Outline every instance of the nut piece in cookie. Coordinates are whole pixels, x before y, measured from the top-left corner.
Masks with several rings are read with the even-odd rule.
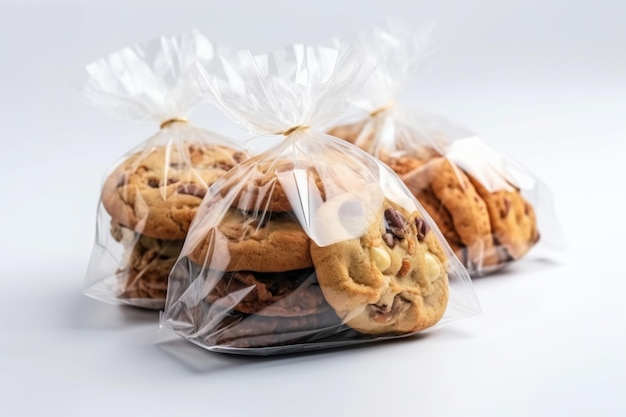
[[[367,230],[362,236],[322,247],[312,242],[311,254],[321,288],[325,298],[347,325],[362,333],[371,334],[381,334],[390,333],[399,334],[415,332],[433,325],[441,318],[446,309],[448,297],[447,261],[442,248],[424,220],[417,212],[410,213],[390,201],[386,200]]]

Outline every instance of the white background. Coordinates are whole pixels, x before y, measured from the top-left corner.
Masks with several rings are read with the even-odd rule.
[[[621,0],[431,1],[262,1],[134,2],[48,2],[8,0],[0,6],[0,309],[0,416],[195,416],[248,415],[299,416],[370,415],[401,416],[626,416],[626,279],[623,250],[626,232],[623,184],[626,152],[626,7]],[[402,101],[444,115],[478,132],[489,143],[520,161],[550,185],[569,247],[565,258],[523,262],[501,274],[474,281],[485,314],[446,326],[423,337],[357,348],[269,359],[236,357],[205,352],[157,329],[158,314],[103,304],[81,295],[82,284],[95,232],[95,212],[102,175],[118,157],[154,132],[157,127],[113,119],[88,105],[68,88],[86,63],[127,45],[162,34],[173,35],[195,26],[218,43],[261,51],[296,41],[314,42],[364,29],[388,16],[399,16],[419,24],[436,23],[435,38],[439,51]],[[193,118],[199,125],[235,135],[243,135],[215,110],[206,107]]]

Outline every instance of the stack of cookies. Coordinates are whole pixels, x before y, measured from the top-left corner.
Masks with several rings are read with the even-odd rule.
[[[458,257],[472,275],[480,275],[490,272],[524,256],[539,240],[535,212],[532,206],[522,195],[519,188],[502,178],[498,178],[499,188],[492,189],[462,169],[433,147],[414,145],[410,148],[391,153],[381,147],[375,130],[366,131],[368,123],[361,122],[332,129],[330,133],[357,145],[372,153],[396,172],[433,219]]]
[[[211,226],[205,227],[210,221],[198,221],[193,231],[195,246],[186,255],[198,271],[203,271],[202,297],[180,297],[174,314],[177,329],[211,347],[256,348],[314,341],[345,340],[383,335],[408,334],[432,326],[439,321],[446,309],[448,298],[447,258],[435,235],[417,209],[408,210],[385,197],[379,185],[372,183],[358,190],[347,190],[331,178],[323,178],[316,169],[308,168],[299,171],[307,173],[300,185],[294,180],[293,163],[255,164],[251,159],[238,166],[238,170],[250,168],[243,184],[227,179],[238,175],[226,175],[223,195],[203,204],[203,209],[218,210],[219,203],[228,202],[228,207]],[[342,237],[331,244],[318,245],[310,236]],[[309,205],[310,222],[303,221],[301,208],[304,201],[320,203]]]
[[[244,348],[280,345],[309,336],[340,325],[340,321],[323,297],[310,254],[311,241],[298,220],[283,188],[275,175],[267,172],[268,166],[256,165],[249,179],[240,189],[230,205],[219,219],[219,224],[204,232],[199,242],[187,256],[193,263],[209,269],[208,276],[218,275],[207,294],[194,309],[194,327],[207,329],[206,323],[216,323],[202,336],[206,344]],[[226,186],[221,192],[227,193],[231,190]]]
[[[183,142],[173,147],[157,146],[135,153],[122,162],[106,179],[102,191],[102,204],[110,216],[110,232],[113,238],[123,246],[123,254],[116,274],[117,284],[116,296],[125,303],[146,308],[163,308],[166,295],[168,275],[178,257],[191,222],[209,186],[236,164],[248,157],[245,153],[226,146]],[[174,125],[164,129],[175,129]]]

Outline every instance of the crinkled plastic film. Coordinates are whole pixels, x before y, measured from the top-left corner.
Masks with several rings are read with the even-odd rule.
[[[194,64],[209,65],[215,55],[212,44],[198,32],[193,31],[176,37],[163,37],[123,49],[87,66],[85,77],[79,89],[90,102],[117,117],[151,122],[160,128],[156,134],[137,145],[119,160],[105,176],[97,212],[96,237],[85,281],[85,294],[104,302],[119,303],[153,309],[163,309],[169,273],[179,255],[190,223],[208,187],[233,166],[248,157],[241,143],[189,124],[186,118],[188,112],[202,101],[190,73]]]
[[[397,22],[387,28],[376,28],[359,36],[359,44],[377,67],[363,90],[351,102],[365,113],[351,121],[337,122],[329,133],[353,143],[387,164],[396,172],[437,223],[453,250],[474,277],[492,272],[526,256],[531,250],[540,256],[563,246],[563,237],[553,209],[551,194],[547,186],[520,164],[489,147],[475,134],[436,115],[411,110],[395,101],[428,53],[428,31],[420,32],[412,31]]]
[[[346,47],[312,47],[294,45],[267,55],[255,56],[246,51],[221,60],[222,68],[209,74],[200,72],[200,88],[222,109],[247,129],[257,134],[278,133],[286,137],[279,144],[237,165],[210,187],[191,226],[179,258],[170,275],[166,307],[160,323],[190,341],[209,350],[242,354],[265,355],[326,348],[406,336],[430,330],[450,321],[478,313],[480,309],[469,276],[445,242],[434,223],[396,175],[388,167],[351,144],[315,130],[317,126],[335,118],[345,110],[346,98],[359,87],[367,72],[359,50]]]

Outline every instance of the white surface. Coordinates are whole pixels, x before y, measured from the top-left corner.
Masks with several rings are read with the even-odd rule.
[[[0,206],[0,316],[4,322],[0,350],[0,416],[248,415],[259,416],[381,415],[460,416],[626,416],[626,288],[622,249],[626,228],[624,220],[624,158],[626,154],[626,29],[623,24],[626,8],[621,1],[478,1],[398,2],[386,8],[381,1],[288,3],[279,1],[249,2],[150,3],[89,5],[11,0],[0,5],[0,103],[2,200]],[[174,34],[195,26],[220,43],[265,49],[293,41],[318,41],[378,22],[386,15],[398,15],[421,22],[436,21],[440,51],[405,100],[447,116],[478,131],[487,142],[513,156],[542,177],[552,188],[569,247],[566,261],[521,263],[500,275],[474,280],[485,314],[443,328],[424,337],[357,348],[270,359],[233,357],[205,352],[171,335],[157,332],[158,314],[101,304],[80,294],[93,237],[100,178],[117,157],[156,129],[111,119],[70,93],[66,87],[86,63],[125,45],[163,33]],[[207,108],[193,120],[226,134],[239,132],[216,111]]]

